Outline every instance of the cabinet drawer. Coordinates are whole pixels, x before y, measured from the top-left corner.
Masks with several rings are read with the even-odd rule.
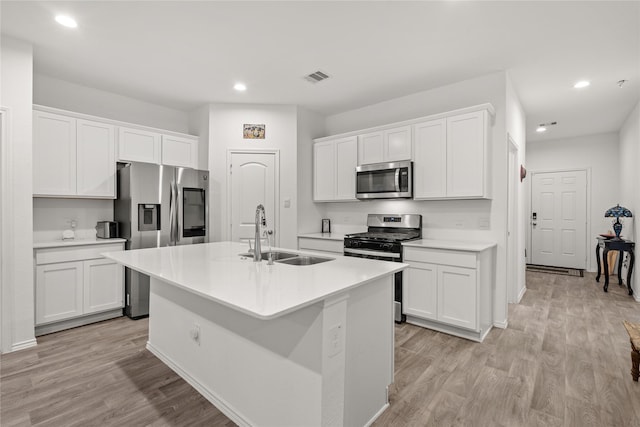
[[[123,250],[123,243],[108,243],[104,244],[85,246],[61,247],[38,249],[36,250],[35,259],[36,265],[64,262],[79,261],[90,259],[95,259],[104,258],[99,254],[106,252]]]
[[[300,250],[316,250],[320,251],[329,252],[342,255],[344,243],[340,239],[340,241],[324,239],[302,238],[298,238],[298,246]]]
[[[405,247],[403,249],[404,261],[414,261],[437,264],[471,268],[476,268],[476,254],[471,252],[455,251],[426,248],[421,248]]]

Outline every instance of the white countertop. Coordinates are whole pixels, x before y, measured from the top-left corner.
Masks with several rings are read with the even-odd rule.
[[[330,240],[343,241],[346,234],[342,233],[310,233],[308,234],[301,234],[297,236],[300,238],[306,238],[321,239]]]
[[[463,241],[447,240],[425,239],[402,243],[403,247],[430,248],[435,249],[452,250],[463,251],[480,252],[498,245],[494,242],[485,242]]]
[[[404,269],[407,264],[340,256],[331,261],[308,266],[295,266],[275,262],[271,266],[265,261],[256,264],[251,258],[242,259],[238,254],[245,253],[248,246],[244,243],[228,242],[209,243],[105,253],[104,256],[131,268],[231,308],[260,319],[271,319],[299,309],[368,282]],[[306,253],[301,251],[273,248],[277,250],[296,253]]]
[[[36,249],[46,248],[63,247],[77,246],[92,245],[96,245],[116,243],[123,243],[127,240],[122,238],[101,239],[95,238],[83,239],[57,240],[49,241],[33,242],[33,248]]]

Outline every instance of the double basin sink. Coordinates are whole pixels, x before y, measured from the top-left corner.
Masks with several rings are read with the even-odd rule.
[[[302,266],[313,265],[333,260],[335,258],[312,256],[287,252],[276,251],[261,252],[262,260],[269,260],[269,255],[271,255],[273,261],[284,264]],[[244,257],[253,258],[253,253],[243,253],[238,256]]]

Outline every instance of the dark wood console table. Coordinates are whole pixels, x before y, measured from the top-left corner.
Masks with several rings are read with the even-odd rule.
[[[607,239],[603,241],[604,245],[604,249],[602,257],[604,268],[605,282],[603,288],[604,292],[608,292],[609,278],[609,269],[607,256],[609,251],[612,250],[619,251],[618,272],[619,285],[623,283],[621,276],[624,252],[628,252],[630,257],[629,265],[627,273],[627,286],[629,295],[633,295],[633,290],[631,286],[631,278],[635,259],[634,252],[635,243],[633,241],[621,239],[620,240],[612,239]],[[601,275],[600,268],[600,256],[601,242],[600,240],[596,246],[596,256],[598,269],[598,273],[596,277],[598,283]]]

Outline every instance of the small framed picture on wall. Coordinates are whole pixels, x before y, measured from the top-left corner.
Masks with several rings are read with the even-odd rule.
[[[243,139],[265,139],[265,128],[266,128],[265,124],[243,124]]]

